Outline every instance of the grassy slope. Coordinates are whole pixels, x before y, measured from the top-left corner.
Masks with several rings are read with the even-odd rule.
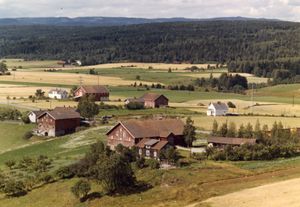
[[[0,144],[1,142],[0,148],[0,152],[3,151],[22,145],[27,144],[31,141],[24,140],[23,138],[23,134],[24,136],[25,132],[29,131],[35,126],[31,125],[26,125],[18,123],[7,123],[3,122],[5,123],[0,123]]]
[[[204,200],[210,197],[229,193],[237,190],[256,186],[268,183],[291,178],[299,177],[300,169],[300,158],[294,159],[281,160],[269,162],[262,161],[237,163],[223,162],[196,162],[185,168],[169,170],[148,170],[150,169],[138,170],[136,173],[138,180],[150,183],[153,187],[143,192],[121,196],[112,197],[108,196],[103,196],[100,198],[80,204],[70,192],[70,187],[75,183],[76,179],[62,181],[44,186],[31,192],[26,196],[12,199],[0,198],[0,207],[31,206],[37,207],[52,206],[62,206],[93,207],[108,206],[112,207],[127,206],[133,207],[144,206],[183,206]],[[94,189],[94,192],[99,190]]]
[[[44,139],[40,138],[35,141],[26,141],[22,139],[24,129],[22,128],[17,131],[15,130],[18,125],[12,124],[6,124],[0,123],[0,126],[3,131],[0,131],[4,133],[5,129],[10,129],[8,134],[2,138],[1,135],[1,148],[5,149],[10,151],[0,154],[0,166],[3,166],[4,162],[11,159],[18,160],[26,156],[31,156],[46,155],[50,157],[55,158],[58,162],[60,159],[63,161],[70,159],[71,160],[81,155],[85,152],[89,145],[97,140],[104,140],[104,134],[107,129],[101,128],[91,128],[85,131],[78,132],[78,133],[57,138],[49,139]],[[14,140],[12,141],[7,141],[8,138],[13,136]],[[27,125],[24,130],[27,130]]]

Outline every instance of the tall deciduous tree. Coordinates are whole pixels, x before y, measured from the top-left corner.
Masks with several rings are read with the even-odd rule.
[[[81,115],[82,116],[86,118],[92,118],[99,113],[99,107],[95,102],[94,97],[90,96],[83,96],[80,100],[78,104],[78,110]]]
[[[195,140],[196,136],[196,129],[194,125],[194,122],[189,116],[186,121],[186,123],[184,127],[183,135],[184,135],[185,142],[189,148],[190,147],[191,147],[194,140]]]

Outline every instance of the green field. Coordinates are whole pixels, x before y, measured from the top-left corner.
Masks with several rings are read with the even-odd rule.
[[[10,149],[12,149],[19,146],[28,144],[30,141],[23,139],[23,135],[27,132],[33,129],[34,125],[26,125],[18,123],[19,122],[13,123],[7,123],[3,122],[2,124],[0,121],[0,152],[6,151]],[[1,160],[1,155],[0,158]]]
[[[105,132],[107,131],[106,127],[91,128],[87,130],[79,132],[73,135],[69,135],[53,139],[33,138],[33,140],[29,141],[23,139],[23,134],[34,127],[31,125],[26,125],[10,124],[0,123],[0,132],[5,135],[1,137],[1,144],[0,149],[3,151],[0,155],[0,166],[4,165],[4,162],[11,159],[18,160],[26,156],[31,156],[46,155],[53,158],[60,157],[59,159],[65,159],[69,156],[73,156],[77,157],[83,154],[86,150],[90,144],[96,142],[96,140],[100,140],[105,141],[104,136]]]

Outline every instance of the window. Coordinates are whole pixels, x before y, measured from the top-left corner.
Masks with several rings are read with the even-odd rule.
[[[142,149],[139,149],[139,154],[142,155]]]
[[[150,157],[150,150],[146,150],[146,156]]]
[[[154,152],[154,156],[156,159],[157,155],[157,152],[155,150]]]

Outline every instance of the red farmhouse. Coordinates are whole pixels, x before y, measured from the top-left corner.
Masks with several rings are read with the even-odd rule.
[[[115,126],[107,133],[108,141],[108,145],[111,149],[115,149],[118,144],[122,144],[123,146],[130,147],[136,146],[143,150],[147,148],[151,148],[152,152],[157,151],[157,153],[163,148],[168,145],[174,146],[175,145],[184,145],[183,132],[184,124],[181,120],[177,119],[172,119],[156,120],[150,119],[152,120],[131,120],[120,122]]]
[[[39,115],[37,119],[38,127],[37,132],[39,135],[46,136],[60,136],[71,133],[75,132],[76,128],[80,126],[80,122],[81,118],[79,113],[74,110],[76,109],[72,108],[58,107],[53,110],[47,111],[46,111]]]

